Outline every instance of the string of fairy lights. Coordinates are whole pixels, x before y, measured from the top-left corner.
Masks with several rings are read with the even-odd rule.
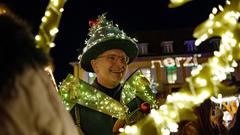
[[[66,1],[67,0],[50,0],[43,17],[42,17],[41,21],[42,21],[39,27],[39,31],[37,35],[36,34],[35,39],[37,42],[37,46],[38,48],[42,48],[46,54],[49,54],[50,49],[55,46],[55,43],[53,42],[59,30],[58,29],[58,28],[62,14],[62,13],[64,10],[64,8],[63,7]]]
[[[193,0],[170,0],[170,4],[167,6],[170,8],[175,8],[181,6],[186,3],[191,1]]]
[[[71,110],[71,109],[76,103],[87,107],[93,109],[111,116],[120,119],[125,119],[127,111],[127,107],[126,107],[104,93],[98,90],[89,84],[82,80],[77,78],[70,74],[69,74],[65,80],[60,84],[59,89],[60,96],[62,97],[64,105],[65,105],[67,110]]]
[[[234,68],[238,66],[237,62],[240,58],[240,45],[238,37],[240,33],[239,25],[238,20],[240,15],[239,13],[240,9],[238,5],[240,4],[240,0],[233,0],[231,1],[227,0],[225,7],[219,5],[213,8],[212,12],[207,20],[196,28],[194,32],[193,36],[197,38],[195,44],[198,45],[205,40],[214,36],[218,36],[221,37],[221,42],[219,51],[215,51],[213,57],[209,59],[207,63],[200,65],[196,69],[191,72],[192,76],[185,80],[189,83],[178,92],[168,96],[165,104],[161,106],[159,110],[152,110],[149,116],[135,125],[130,126],[120,129],[121,135],[142,135],[147,132],[151,132],[153,134],[159,134],[168,135],[172,132],[176,132],[178,127],[177,122],[183,120],[190,119],[194,118],[192,111],[191,111],[193,107],[198,105],[208,98],[212,96],[216,96],[220,93],[227,93],[225,91],[231,89],[220,84],[221,81],[226,79],[226,75],[232,72],[234,72]],[[176,7],[182,5],[190,0],[171,0],[170,7]],[[234,91],[227,91],[229,93]]]
[[[150,83],[144,76],[142,72],[139,70],[135,71],[124,84],[122,92],[120,99],[120,102],[108,96],[104,93],[82,80],[73,76],[73,75],[69,74],[59,86],[59,93],[62,98],[67,110],[71,110],[71,109],[75,104],[79,104],[95,110],[106,114],[116,118],[121,119],[128,121],[130,121],[129,120],[131,116],[131,112],[129,112],[127,105],[133,99],[137,96],[152,106],[152,108],[156,108],[157,107],[156,103],[156,99],[152,92],[151,93]]]
[[[221,85],[220,82],[225,79],[227,74],[233,72],[234,68],[238,66],[237,62],[240,58],[240,44],[238,39],[240,32],[238,20],[240,16],[239,0],[226,0],[226,6],[224,7],[218,4],[218,7],[214,7],[207,20],[198,26],[195,30],[193,36],[197,38],[196,45],[200,45],[204,41],[212,37],[217,36],[221,37],[221,42],[219,50],[214,52],[214,56],[208,60],[208,62],[202,65],[198,65],[196,69],[191,72],[192,76],[187,79],[188,84],[186,85],[177,93],[172,94],[167,97],[166,103],[156,110],[151,110],[150,115],[134,125],[129,125],[120,129],[121,135],[142,135],[146,133],[153,134],[162,134],[166,135],[172,132],[176,132],[178,127],[177,122],[194,118],[192,111],[193,107],[198,105],[211,96],[215,96],[220,93],[224,93],[231,88]],[[55,46],[53,41],[58,31],[58,27],[63,9],[65,0],[50,0],[49,4],[46,10],[45,15],[42,19],[39,32],[35,38],[37,42],[37,47],[42,48],[48,54],[50,49]],[[170,0],[169,8],[174,8],[182,5],[192,0]],[[124,101],[128,103],[128,100]]]
[[[50,49],[54,47],[55,47],[55,43],[53,42],[55,38],[57,33],[59,32],[58,28],[62,14],[62,13],[64,10],[64,5],[67,0],[50,0],[48,5],[45,11],[44,15],[41,19],[41,23],[39,27],[39,31],[37,35],[35,36],[36,46],[37,48],[41,48],[47,55],[49,55]],[[53,75],[53,71],[52,66],[49,65],[48,67],[45,67],[45,71],[48,72],[49,76],[50,76],[53,83],[56,89],[57,90],[58,90],[55,79]]]

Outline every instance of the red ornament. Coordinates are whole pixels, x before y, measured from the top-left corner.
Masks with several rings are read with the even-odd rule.
[[[99,22],[98,18],[97,20],[90,20],[89,23],[90,28],[91,27],[96,26]]]
[[[146,102],[144,102],[140,104],[140,111],[144,113],[150,113],[150,108],[151,110],[150,104]]]

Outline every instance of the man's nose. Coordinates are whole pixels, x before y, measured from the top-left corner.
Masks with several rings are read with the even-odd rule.
[[[115,64],[116,64],[120,66],[125,67],[127,65],[125,61],[122,60],[122,58],[118,58]]]

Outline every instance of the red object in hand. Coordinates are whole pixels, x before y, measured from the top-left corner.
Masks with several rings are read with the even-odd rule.
[[[144,102],[140,104],[140,111],[144,113],[150,113],[150,104],[146,102]]]

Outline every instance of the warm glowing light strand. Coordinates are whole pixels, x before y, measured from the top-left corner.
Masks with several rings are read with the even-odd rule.
[[[8,12],[6,7],[5,7],[1,5],[0,6],[0,15],[6,14]]]
[[[63,7],[66,1],[67,0],[50,0],[45,12],[45,13],[41,20],[42,21],[39,27],[39,31],[37,35],[35,36],[36,46],[37,48],[41,48],[48,56],[51,48],[55,46],[54,42],[55,37],[59,30],[58,29],[58,25],[59,25],[63,10]],[[53,75],[51,66],[49,66],[45,68],[45,71],[48,72],[49,75],[57,91],[59,91],[58,90],[55,79]]]
[[[58,91],[58,88],[53,74],[52,67],[50,66],[47,67],[46,66],[44,70],[47,72],[51,79],[53,83],[56,90]]]
[[[35,37],[36,43],[37,41],[37,46],[38,48],[42,48],[46,54],[49,54],[50,49],[55,46],[54,42],[55,37],[59,30],[58,29],[58,28],[62,14],[63,10],[64,11],[63,7],[66,1],[67,0],[50,0],[44,15],[41,20],[42,21],[40,25],[38,34]]]
[[[131,101],[137,96],[142,99],[146,102],[147,102],[152,105],[153,108],[155,108],[157,107],[156,102],[156,98],[152,91],[150,87],[150,83],[140,70],[138,70],[134,72],[131,77],[129,77],[125,83],[122,91],[121,96],[120,102],[125,105],[126,105]]]
[[[67,109],[68,110],[72,110],[71,109],[75,104],[79,104],[95,110],[106,114],[119,119],[125,119],[127,122],[131,116],[131,112],[128,112],[127,104],[137,96],[143,100],[144,101],[149,103],[152,107],[152,108],[156,108],[156,99],[150,88],[150,82],[144,77],[142,72],[140,70],[135,72],[131,76],[125,83],[122,92],[120,99],[121,97],[121,102],[119,102],[92,86],[84,81],[80,79],[75,78],[73,75],[69,74],[65,80],[60,84],[59,88],[59,92]]]
[[[96,21],[96,23],[92,25],[90,29],[89,30],[89,34],[88,32],[89,39],[86,39],[85,42],[86,46],[83,49],[83,54],[80,54],[78,59],[81,60],[82,55],[90,48],[96,45],[97,44],[99,44],[108,40],[114,39],[114,40],[118,39],[125,40],[129,41],[135,44],[135,43],[137,40],[126,35],[126,33],[122,30],[120,30],[118,24],[116,24],[114,25],[112,21],[108,21],[106,18],[106,13],[101,15],[100,15]]]
[[[119,119],[124,119],[126,118],[127,108],[119,103],[119,102],[108,96],[104,93],[98,90],[84,81],[80,79],[75,78],[73,75],[69,74],[65,80],[60,84],[59,91],[67,110],[71,110],[71,109],[75,104],[79,104],[106,114]]]
[[[189,2],[193,0],[170,0],[170,2],[168,6],[170,8],[174,8],[184,5],[182,4],[187,4],[185,3]]]
[[[178,127],[177,122],[182,120],[193,119],[194,117],[192,110],[193,107],[198,105],[206,99],[219,93],[226,93],[230,94],[236,91],[236,89],[227,87],[219,83],[226,78],[226,74],[233,72],[235,67],[237,66],[237,62],[240,58],[240,45],[239,40],[240,32],[238,20],[240,15],[239,11],[240,11],[239,7],[240,1],[238,0],[234,0],[230,1],[226,1],[226,6],[224,9],[220,4],[217,8],[213,8],[212,12],[209,16],[209,19],[200,25],[195,29],[194,35],[197,39],[195,44],[198,45],[205,40],[214,36],[218,36],[222,38],[220,47],[219,52],[214,53],[215,56],[209,59],[209,61],[196,69],[192,71],[192,76],[187,79],[188,84],[186,85],[178,92],[168,96],[165,104],[161,106],[159,110],[152,110],[150,115],[143,120],[134,125],[130,126],[129,125],[124,128],[120,129],[121,135],[145,135],[146,133],[150,135],[168,135],[172,132],[176,132]],[[178,1],[170,1],[176,5]],[[183,1],[178,0],[183,4]]]

